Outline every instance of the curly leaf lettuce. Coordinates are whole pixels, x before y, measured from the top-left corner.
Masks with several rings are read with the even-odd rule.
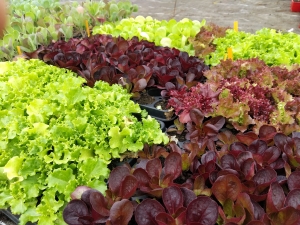
[[[137,151],[142,149],[144,143],[154,144],[167,143],[169,139],[160,131],[159,123],[145,114],[130,98],[130,94],[119,85],[110,85],[104,82],[98,82],[93,89],[83,85],[85,80],[75,76],[74,72],[47,65],[40,60],[20,61],[1,63],[0,88],[0,208],[10,207],[14,214],[21,214],[20,221],[21,225],[29,221],[47,225],[58,224],[65,224],[62,218],[62,210],[64,206],[70,199],[70,194],[78,185],[86,185],[97,189],[103,192],[106,188],[106,180],[110,172],[107,166],[113,157],[118,157],[126,151]],[[140,113],[143,118],[140,122],[132,113]],[[113,136],[115,131],[120,132],[119,136]]]
[[[96,26],[92,29],[94,34],[110,34],[115,37],[121,36],[125,39],[130,39],[135,36],[140,39],[149,41],[154,43],[159,46],[172,47],[179,49],[179,50],[188,52],[190,55],[194,55],[194,49],[192,45],[188,40],[188,38],[196,36],[202,26],[204,26],[206,22],[205,20],[200,21],[192,20],[185,18],[179,21],[172,19],[168,21],[164,20],[160,21],[148,16],[146,18],[142,16],[138,16],[135,18],[126,18],[116,23],[106,22],[102,25]]]
[[[234,60],[239,59],[243,59],[258,58],[264,61],[268,66],[275,65],[285,65],[300,64],[300,37],[298,34],[291,32],[286,33],[277,31],[274,29],[264,28],[255,32],[255,34],[243,32],[237,32],[229,28],[226,32],[226,36],[221,38],[217,38],[212,42],[216,47],[215,51],[211,53],[205,57],[205,63],[214,66],[220,63],[220,62],[224,57],[227,52],[227,48],[231,47],[233,51],[233,56]]]

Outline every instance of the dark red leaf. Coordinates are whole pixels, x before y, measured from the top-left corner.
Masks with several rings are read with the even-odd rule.
[[[175,179],[181,174],[182,170],[182,163],[181,156],[179,153],[175,152],[171,152],[167,157],[165,160],[165,164],[164,169],[165,175],[172,175],[173,179]]]
[[[235,201],[236,200],[238,195],[241,193],[242,189],[242,187],[240,179],[236,176],[232,174],[227,174],[229,175],[220,176],[214,183],[212,187],[212,192],[217,199],[221,204],[224,204],[227,199],[232,199],[230,200]]]
[[[108,42],[105,47],[106,52],[110,55],[114,55],[115,54],[119,51],[118,47],[115,43],[111,42]]]
[[[147,172],[143,169],[142,168],[138,168],[134,170],[133,175],[137,178],[138,182],[138,187],[145,186],[149,183],[150,179],[151,179]]]
[[[282,158],[278,158],[276,161],[270,164],[270,167],[274,169],[275,170],[283,169],[285,167],[286,163]]]
[[[113,195],[120,196],[119,194],[121,183],[121,182],[124,178],[125,177],[131,173],[127,167],[122,167],[120,166],[115,168],[111,171],[110,176],[108,182],[109,189],[115,194]]]
[[[284,152],[284,147],[287,142],[287,136],[281,133],[279,133],[275,135],[273,139],[274,139],[274,142],[277,147],[283,152]]]
[[[158,225],[176,225],[176,222],[174,218],[170,215],[164,212],[160,212],[155,218],[156,221]]]
[[[290,191],[287,196],[285,200],[285,206],[290,206],[296,209],[300,210],[300,189],[295,189],[291,191]]]
[[[123,73],[129,69],[129,64],[128,66],[129,58],[127,55],[122,55],[119,57],[117,63],[118,61],[117,65],[114,66],[118,66],[118,69]]]
[[[201,159],[201,163],[204,165],[205,165],[210,162],[213,161],[211,162],[215,162],[216,160],[216,153],[212,151],[210,151],[206,152],[206,153],[202,155]]]
[[[259,138],[267,142],[273,139],[274,136],[276,135],[277,131],[275,127],[268,125],[264,125],[260,127],[259,132]]]
[[[159,158],[154,158],[156,159],[149,160],[146,165],[146,170],[151,178],[154,177],[155,177],[159,178],[160,176],[161,170],[162,172],[162,167],[161,162]]]
[[[222,169],[229,169],[240,170],[239,166],[234,156],[230,154],[226,154],[228,155],[224,155],[221,159],[220,162]]]
[[[169,214],[173,215],[179,208],[183,207],[183,196],[181,191],[180,188],[179,188],[175,186],[170,186],[172,187],[168,187],[163,190],[162,195],[163,202]]]
[[[99,192],[92,192],[90,195],[90,203],[93,210],[102,216],[106,216],[108,217],[110,213],[108,208],[107,207],[107,202],[105,200],[104,196]]]
[[[135,211],[135,221],[136,221],[138,225],[157,225],[155,218],[160,212],[165,212],[165,210],[163,206],[157,201],[152,199],[147,199],[143,201],[142,202],[142,203],[138,205]]]
[[[126,52],[129,46],[128,41],[123,40],[118,42],[118,47],[119,51]]]
[[[300,189],[300,171],[295,171],[293,172],[292,172],[288,178],[287,182],[289,190],[291,191],[295,189]]]
[[[132,175],[128,175],[122,180],[120,188],[120,197],[123,199],[129,199],[135,192],[138,186],[138,181],[136,177]]]
[[[256,163],[253,158],[248,158],[247,160],[242,163],[241,167],[240,167],[242,172],[244,175],[246,180],[251,180],[255,174],[256,170]]]
[[[143,78],[139,80],[135,83],[134,82],[134,86],[132,92],[139,92],[143,90],[147,87],[147,83],[146,79]]]
[[[204,127],[210,124],[211,125],[213,125],[214,129],[214,130],[218,131],[224,126],[225,122],[225,118],[221,116],[216,116],[218,117],[214,117],[210,119],[204,123],[205,126]]]
[[[266,200],[267,198],[267,194],[259,194],[261,193],[255,194],[250,194],[249,192],[249,195],[252,201],[255,202],[261,202]],[[258,190],[257,192],[259,192]]]
[[[189,204],[187,208],[186,215],[186,219],[187,225],[197,224],[198,225],[212,225],[216,223],[218,216],[218,207],[217,203],[210,198],[209,197],[201,196],[202,197],[198,197]]]
[[[267,197],[266,206],[266,211],[269,215],[269,213],[278,212],[284,205],[285,196],[284,192],[282,188],[278,183],[279,182],[273,182],[270,186]]]
[[[270,146],[270,147],[266,149],[262,156],[263,157],[263,161],[267,163],[268,165],[274,162],[280,157],[281,153],[281,151],[275,146]]]
[[[132,203],[129,200],[125,199],[120,200],[122,201],[118,201],[113,204],[110,210],[110,214],[109,218],[111,221],[112,225],[127,225],[131,219],[131,218],[133,214],[133,207]]]
[[[240,193],[237,198],[237,203],[241,204],[243,207],[243,208],[247,210],[250,215],[251,220],[257,219],[259,218],[255,218],[255,214],[254,210],[255,210],[250,198],[250,197],[247,193],[243,192],[244,193]]]
[[[252,199],[251,198],[251,202],[254,208],[254,218],[257,220],[261,220],[263,217],[265,213],[265,211],[258,202],[257,202]]]
[[[265,223],[261,221],[257,220],[254,220],[250,222],[245,225],[265,225]]]
[[[269,215],[269,217],[271,221],[271,225],[299,225],[300,223],[300,210],[298,210],[294,208],[289,206],[282,209],[278,212],[273,213]]]
[[[182,192],[183,196],[183,206],[186,207],[195,199],[196,199],[196,195],[195,194],[192,190],[185,188],[180,188]]]
[[[230,146],[230,153],[232,154],[236,157],[242,152],[246,152],[247,150],[247,148],[243,143],[239,142],[235,142],[231,145]]]
[[[253,132],[249,132],[245,133],[240,133],[236,135],[236,138],[242,143],[249,146],[252,142],[258,139],[258,136]]]
[[[71,200],[65,208],[63,212],[63,218],[66,223],[74,225],[83,225],[86,223],[78,222],[79,218],[83,217],[88,216],[90,215],[88,209],[87,205],[82,201],[78,199],[74,199],[76,200]]]
[[[264,185],[264,184],[268,186],[270,184],[275,181],[276,181],[277,174],[275,170],[269,167],[267,167],[263,169],[257,171],[253,178],[253,181],[258,185]]]
[[[194,123],[198,126],[202,125],[204,119],[204,115],[199,109],[193,108],[195,109],[191,109],[190,112],[190,117]]]
[[[261,155],[265,152],[268,147],[266,142],[262,140],[257,140],[259,139],[255,140],[249,145],[248,150],[249,151],[253,154]]]

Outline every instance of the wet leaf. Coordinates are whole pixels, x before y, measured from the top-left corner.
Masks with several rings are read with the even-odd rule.
[[[227,174],[229,175],[220,176],[214,183],[212,187],[212,192],[217,199],[221,204],[224,204],[227,199],[232,199],[230,200],[235,201],[236,200],[238,195],[241,193],[242,189],[241,181],[240,180],[237,176],[231,174]]]
[[[218,216],[218,207],[217,203],[210,198],[201,196],[202,197],[198,197],[189,204],[187,208],[186,215],[186,219],[187,225],[191,225],[195,224],[200,225],[211,225],[216,223]]]

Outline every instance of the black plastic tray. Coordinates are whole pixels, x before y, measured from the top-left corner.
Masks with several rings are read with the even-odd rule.
[[[10,210],[1,209],[0,211],[0,215],[3,217],[3,221],[1,222],[3,222],[8,225],[18,225],[19,223],[19,216],[17,216],[13,214],[12,214]],[[26,225],[35,225],[38,223],[33,223],[30,222],[26,223]],[[0,220],[1,221],[1,218]],[[7,221],[4,221],[5,220]]]
[[[177,116],[175,114],[173,109],[172,108],[164,110],[165,109],[160,109],[156,107],[157,104],[162,101],[168,101],[160,95],[161,90],[159,89],[150,89],[148,90],[147,91],[148,95],[154,98],[154,100],[152,103],[148,104],[139,104],[141,108],[142,109],[146,110],[150,116],[158,120],[165,122],[173,121]]]

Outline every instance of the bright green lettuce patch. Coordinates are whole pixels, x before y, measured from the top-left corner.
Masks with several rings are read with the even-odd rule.
[[[262,60],[268,65],[290,65],[300,63],[300,35],[291,32],[289,33],[284,33],[278,32],[273,29],[264,28],[259,30],[254,34],[243,32],[236,32],[231,29],[227,30],[226,36],[222,38],[216,38],[213,43],[216,45],[216,50],[205,58],[205,63],[209,64],[214,66],[220,63],[220,60],[224,59],[224,57],[227,52],[227,48],[231,47],[233,51],[233,56],[234,60],[239,59],[248,59],[257,57]]]
[[[161,132],[159,123],[152,118],[146,117],[137,104],[130,100],[130,95],[121,86],[108,84],[104,82],[97,82],[94,88],[83,87],[84,79],[76,77],[71,71],[47,65],[39,60],[20,61],[14,62],[8,62],[0,64],[3,68],[0,73],[0,203],[1,208],[11,207],[12,213],[21,214],[21,225],[29,221],[38,221],[39,225],[65,224],[62,219],[62,210],[66,202],[70,200],[70,193],[79,185],[87,185],[102,191],[107,187],[104,179],[108,178],[109,171],[107,167],[112,157],[119,157],[121,153],[130,150],[135,152],[142,148],[144,143],[166,143],[169,139]],[[142,122],[138,120],[132,113],[142,113]]]
[[[176,20],[172,19],[168,21],[164,20],[160,21],[153,18],[149,16],[145,18],[142,16],[138,16],[135,18],[127,18],[123,19],[119,22],[113,23],[109,22],[105,22],[103,25],[95,26],[93,30],[93,34],[110,34],[115,37],[120,36],[126,39],[129,39],[136,36],[140,39],[147,40],[155,43],[156,45],[161,46],[174,47],[182,51],[187,51],[190,55],[194,55],[194,50],[191,43],[189,43],[188,38],[193,37],[197,34],[202,26],[205,25],[205,20],[200,21],[202,22],[185,18],[177,22]]]

